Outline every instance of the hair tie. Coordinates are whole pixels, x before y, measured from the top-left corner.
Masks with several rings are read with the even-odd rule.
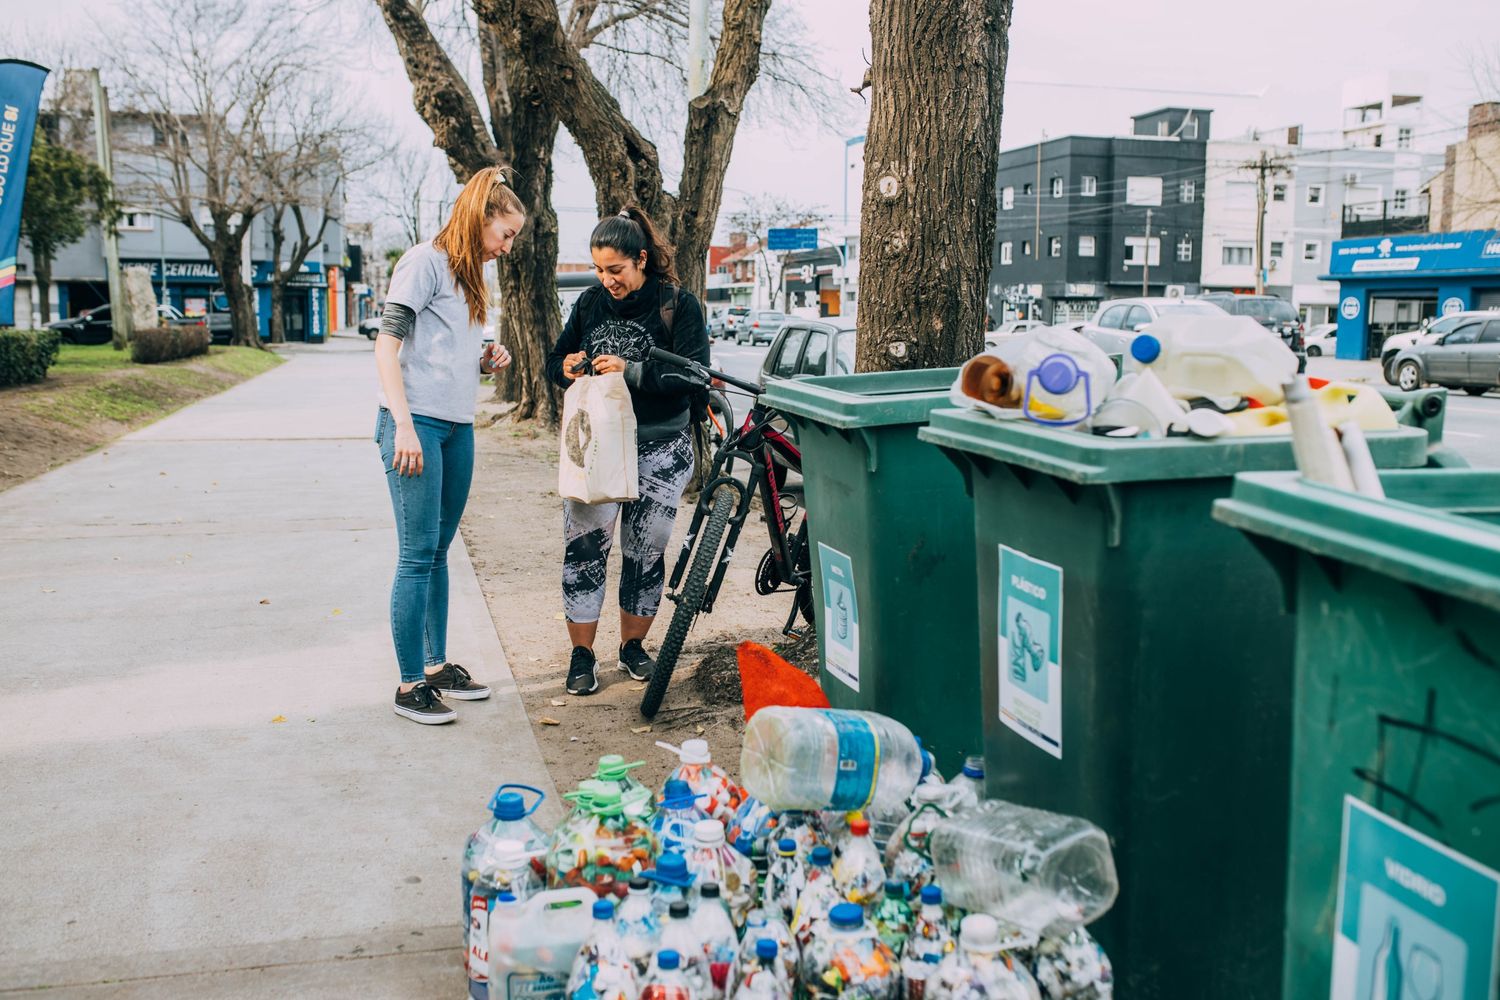
[[[631,217],[629,211],[625,209],[623,209],[617,213],[619,217],[630,219]]]

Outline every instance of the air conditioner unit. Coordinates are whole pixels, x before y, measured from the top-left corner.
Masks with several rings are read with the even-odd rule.
[[[1186,291],[1185,285],[1177,284],[1173,284],[1165,286],[1165,297],[1168,299],[1180,299],[1185,297]]]
[[[1280,262],[1280,258],[1274,257],[1269,258],[1268,267],[1271,270],[1276,270],[1278,267]]]
[[[1356,172],[1349,172],[1344,175],[1343,181],[1346,186],[1357,186],[1360,181],[1360,175]]]

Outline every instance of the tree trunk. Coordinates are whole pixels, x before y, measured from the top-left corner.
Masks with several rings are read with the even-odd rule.
[[[270,290],[270,311],[268,321],[270,342],[274,344],[282,344],[286,342],[284,320],[285,282],[278,273],[273,273]]]
[[[241,271],[242,242],[220,239],[214,240],[211,257],[220,275],[230,307],[232,330],[232,345],[262,347],[256,318],[253,298],[254,292],[253,286],[246,282]]]
[[[35,281],[35,290],[32,295],[39,300],[40,305],[34,309],[40,317],[40,324],[44,326],[51,321],[51,313],[50,292],[52,281],[52,259],[38,255],[34,255],[33,266]]]
[[[995,223],[995,190],[1011,0],[872,0],[871,108],[865,156],[856,370],[900,370],[955,366],[982,349]]]

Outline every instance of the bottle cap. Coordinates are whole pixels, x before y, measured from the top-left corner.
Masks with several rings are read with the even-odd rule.
[[[754,838],[748,833],[741,833],[734,843],[735,850],[747,857],[752,857],[756,855],[756,850]],[[763,851],[759,852],[763,855]]]
[[[856,837],[865,837],[869,835],[870,831],[870,825],[868,821],[864,819],[859,819],[850,823],[849,829],[851,834]]]
[[[686,901],[678,900],[671,903],[669,907],[669,916],[674,919],[687,919],[690,914],[690,906]]]
[[[975,779],[983,779],[985,775],[984,764],[984,758],[981,756],[971,756],[966,757],[961,772],[964,776]]]
[[[595,920],[613,920],[615,907],[613,901],[609,899],[599,899],[594,902],[592,909],[592,914]]]
[[[685,809],[693,807],[701,796],[695,794],[688,782],[678,779],[670,779],[664,784],[661,806],[670,809]]]
[[[830,911],[829,918],[832,926],[839,929],[856,929],[862,925],[864,917],[863,908],[858,904],[847,902],[836,904]]]
[[[493,804],[493,814],[496,819],[503,821],[514,821],[522,819],[526,816],[527,812],[522,796],[514,792],[505,792],[497,796]]]
[[[998,923],[994,917],[987,914],[980,913],[967,915],[962,921],[960,927],[960,941],[963,948],[970,951],[989,952],[1000,951],[1001,943]]]
[[[650,886],[650,881],[642,876],[638,875],[630,879],[628,885],[631,892],[645,892],[649,890]]]
[[[885,894],[889,897],[893,897],[899,899],[906,899],[908,894],[906,881],[896,879],[888,879],[885,884]]]
[[[767,925],[769,921],[766,911],[760,907],[756,907],[747,912],[745,922],[747,928],[752,927],[763,927]]]
[[[599,757],[596,778],[608,781],[618,781],[627,777],[630,770],[643,765],[643,760],[627,764],[621,755],[611,754]]]
[[[646,871],[645,876],[654,881],[683,888],[691,887],[696,875],[689,872],[684,855],[674,852],[666,852],[659,858],[655,869]]]
[[[918,785],[914,793],[914,800],[923,804],[935,804],[941,802],[946,796],[945,790],[948,786],[937,783],[928,783]]]
[[[658,964],[661,969],[666,970],[676,970],[679,966],[680,958],[678,952],[672,949],[664,949],[658,955]]]
[[[782,838],[777,845],[778,853],[784,856],[791,856],[796,854],[796,843],[794,839],[790,838]]]
[[[765,938],[757,939],[756,946],[756,954],[759,959],[763,961],[768,961],[776,958],[778,951],[778,943],[773,939]]]
[[[725,840],[724,824],[719,820],[707,819],[698,821],[694,828],[694,837],[697,844],[704,846],[716,846],[724,844]]]
[[[810,855],[809,860],[812,865],[819,866],[829,866],[832,862],[832,853],[830,848],[826,845],[819,845],[814,847]]]
[[[700,896],[704,899],[716,899],[720,898],[720,888],[717,882],[705,882],[700,887]]]
[[[504,903],[512,903],[517,901],[515,895],[508,891],[503,891],[497,895],[497,901]]]
[[[923,905],[940,905],[943,901],[943,894],[941,888],[933,883],[922,887],[920,898]]]
[[[1147,365],[1152,363],[1161,356],[1162,346],[1158,338],[1150,334],[1143,333],[1136,336],[1131,342],[1130,351],[1132,358],[1140,364]]]
[[[711,758],[708,741],[700,739],[691,739],[683,742],[681,748],[681,760],[686,764],[707,764],[711,762]]]

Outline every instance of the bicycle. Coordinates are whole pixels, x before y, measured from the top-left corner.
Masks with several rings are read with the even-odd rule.
[[[676,604],[640,708],[647,720],[657,715],[688,633],[698,615],[711,613],[755,496],[760,495],[770,544],[756,573],[756,591],[763,596],[791,589],[796,594],[782,634],[798,637],[794,626],[799,611],[808,625],[813,623],[813,599],[805,514],[794,531],[798,504],[784,493],[785,471],[777,466],[777,459],[792,471],[801,472],[800,449],[771,424],[782,415],[760,401],[760,387],[655,347],[649,352],[652,359],[682,369],[705,389],[717,383],[755,397],[743,423],[735,429],[732,417],[724,423],[722,442],[715,451],[708,480],[699,497],[691,521],[667,585],[668,599]],[[731,474],[740,461],[749,467],[743,482]]]

